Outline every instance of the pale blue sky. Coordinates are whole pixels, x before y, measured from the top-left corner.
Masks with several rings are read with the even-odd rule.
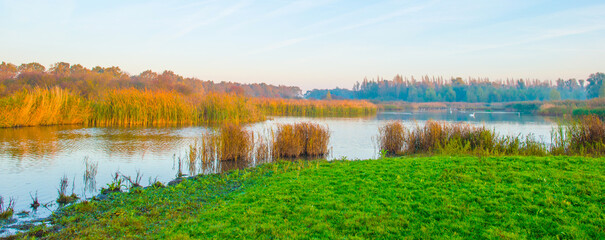
[[[0,0],[0,60],[17,64],[36,61],[47,66],[58,61],[82,64],[87,67],[116,65],[132,75],[148,69],[159,72],[168,69],[184,76],[216,81],[257,82],[300,86],[304,89],[335,87],[351,88],[354,82],[379,75],[390,79],[396,74],[410,75],[479,76],[494,79],[513,77],[548,79],[563,78],[585,78],[591,73],[605,70],[605,1],[542,1],[520,0],[490,1],[353,1],[349,0],[303,1],[256,0],[158,1],[54,1]]]

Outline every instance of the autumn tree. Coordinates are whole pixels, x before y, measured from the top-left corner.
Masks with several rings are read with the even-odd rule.
[[[57,76],[62,77],[68,76],[71,73],[70,68],[70,64],[65,62],[60,62],[53,64],[49,70],[50,70],[50,72]]]
[[[33,63],[22,64],[18,67],[18,71],[22,73],[27,72],[37,72],[41,73],[45,71],[46,69],[44,66],[36,62],[31,62]]]
[[[9,79],[15,77],[16,73],[17,75],[18,70],[16,65],[10,63],[2,62],[2,64],[0,64],[0,79]]]

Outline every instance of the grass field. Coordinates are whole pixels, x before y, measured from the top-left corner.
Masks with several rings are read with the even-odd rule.
[[[497,239],[605,239],[605,159],[578,157],[463,157],[435,156],[431,157],[388,158],[376,160],[327,162],[323,161],[282,162],[262,165],[256,168],[217,175],[200,176],[172,187],[154,188],[128,193],[117,193],[105,201],[80,203],[65,209],[54,222],[62,228],[57,232],[48,232],[42,237],[53,239],[147,238],[164,239],[208,238],[217,239],[247,238],[276,239],[300,238],[305,239],[412,239],[419,238],[476,239],[480,238]],[[30,233],[42,233],[42,229],[34,229]]]

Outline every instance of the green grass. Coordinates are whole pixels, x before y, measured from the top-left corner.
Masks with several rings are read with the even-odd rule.
[[[54,220],[62,229],[44,236],[53,239],[90,238],[141,238],[174,239],[199,238],[224,239],[240,238],[283,239],[297,238],[308,239],[404,239],[409,238],[486,239],[601,239],[605,238],[605,159],[578,157],[463,157],[436,156],[424,157],[387,158],[378,160],[325,162],[325,161],[271,163],[252,169],[217,175],[201,176],[173,187],[161,188],[150,188],[138,193],[116,193],[106,201],[80,203],[67,208]]]

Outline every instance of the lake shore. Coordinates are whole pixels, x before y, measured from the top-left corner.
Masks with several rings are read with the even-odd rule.
[[[206,238],[361,238],[444,237],[459,236],[463,238],[582,238],[596,239],[604,237],[605,214],[602,207],[605,190],[605,166],[602,158],[572,157],[516,157],[435,156],[431,157],[408,157],[355,161],[285,161],[261,165],[255,168],[195,177],[174,186],[113,194],[104,201],[87,201],[68,207],[52,220],[58,231],[42,227],[33,228],[29,233],[51,239],[80,238],[146,238],[169,239]]]

